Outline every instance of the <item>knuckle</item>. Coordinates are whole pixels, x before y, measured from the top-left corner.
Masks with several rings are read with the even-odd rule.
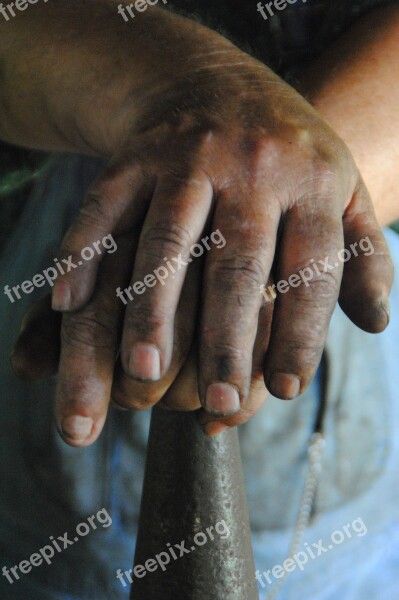
[[[318,280],[310,282],[306,285],[300,285],[295,291],[295,295],[291,303],[291,309],[292,313],[296,313],[308,318],[308,320],[312,314],[314,319],[318,319],[320,323],[324,323],[325,319],[333,310],[338,299],[340,290],[339,286],[332,282],[331,278],[319,278]],[[319,328],[314,324],[314,330]]]
[[[61,372],[58,377],[58,396],[64,399],[70,399],[76,402],[82,401],[84,398],[85,407],[90,409],[93,405],[93,401],[91,399],[92,383],[87,376],[77,373],[63,373]]]
[[[289,363],[297,363],[300,365],[313,365],[323,351],[324,345],[324,339],[320,334],[321,332],[311,328],[307,328],[303,330],[302,335],[296,336],[292,339],[286,339],[284,345],[284,355]]]
[[[332,165],[324,164],[320,164],[319,158],[307,163],[306,169],[302,171],[301,178],[297,184],[292,190],[292,195],[296,202],[302,200],[306,201],[308,206],[313,206],[318,205],[328,197],[342,197],[339,193],[341,185],[337,170]]]
[[[303,286],[299,286],[298,291],[300,296],[311,296],[318,305],[323,299],[328,300],[337,296],[339,292],[342,269],[340,269],[339,273],[329,272],[316,274],[309,283],[309,287]]]
[[[221,362],[225,361],[229,363],[233,363],[237,365],[241,365],[247,362],[248,356],[248,352],[243,348],[241,348],[237,345],[224,341],[216,340],[213,338],[208,340],[208,344],[206,344],[206,339],[204,340],[206,345],[208,345],[208,348],[205,353],[208,357],[211,353],[214,357],[218,357]]]
[[[107,197],[102,192],[95,190],[90,190],[85,197],[82,207],[77,218],[78,222],[83,225],[92,224],[103,223],[109,219],[109,202]]]
[[[307,156],[307,167],[305,170],[305,181],[313,194],[318,196],[335,195],[346,199],[347,194],[352,195],[359,176],[359,172],[349,151],[341,141],[337,140],[327,144],[324,142],[315,141],[305,157]]]
[[[349,149],[338,136],[330,137],[327,144],[323,138],[314,140],[313,147],[313,155],[315,159],[315,163],[322,169],[342,171],[359,175],[359,172],[353,157]]]
[[[82,348],[81,347],[97,349],[103,348],[109,349],[114,347],[115,339],[115,328],[108,318],[104,317],[97,310],[95,314],[64,315],[61,331],[61,343],[69,346]]]
[[[60,249],[58,253],[58,257],[59,261],[66,260],[70,266],[70,267],[66,264],[64,269],[67,273],[68,268],[73,268],[74,264],[75,266],[81,258],[81,254],[79,249],[72,246],[71,240],[66,239],[61,243]],[[61,264],[62,268],[64,268],[64,264]]]
[[[135,336],[146,335],[150,332],[159,331],[171,323],[173,316],[159,306],[152,306],[151,303],[143,301],[136,305],[133,310],[126,315],[125,322],[125,328],[128,333],[133,332]]]
[[[277,370],[282,372],[293,373],[297,374],[303,383],[308,381],[313,375],[320,361],[324,348],[324,344],[318,339],[309,339],[295,338],[285,343],[284,349],[278,357],[276,362],[273,366],[273,370]]]
[[[255,136],[251,135],[245,138],[242,150],[251,157],[251,165],[254,171],[266,169],[273,170],[283,164],[287,164],[295,154],[302,155],[306,159],[314,152],[315,144],[313,133],[309,128],[286,124],[284,132],[265,136],[264,133],[258,132]]]
[[[72,255],[73,258],[78,258],[82,249],[86,246],[89,246],[92,242],[93,233],[99,230],[102,231],[105,223],[109,222],[109,217],[100,217],[89,210],[82,208],[75,220],[68,230],[61,244],[61,252],[67,256]]]
[[[177,223],[165,223],[150,228],[144,232],[141,241],[141,249],[147,257],[163,260],[164,256],[173,256],[181,253],[185,254],[190,246],[193,242],[192,237],[186,229]]]
[[[271,174],[281,169],[283,165],[287,163],[287,153],[290,149],[290,146],[277,136],[265,136],[260,133],[254,135],[246,136],[240,143],[240,150],[245,159],[245,169],[251,180],[251,186],[256,187],[265,183]]]
[[[342,221],[338,215],[330,214],[326,211],[315,216],[315,204],[307,201],[311,198],[312,190],[307,186],[306,198],[307,204],[303,206],[300,202],[295,206],[291,208],[290,215],[295,223],[290,232],[290,245],[292,249],[287,246],[294,270],[298,270],[308,267],[315,263],[320,264],[327,258],[327,260],[331,259],[337,255],[342,246],[344,237]],[[320,195],[316,189],[315,194],[317,196],[316,204],[320,205]],[[326,253],[322,255],[322,248],[326,248]],[[300,252],[294,250],[295,245],[299,248]]]
[[[209,266],[208,274],[213,285],[216,281],[218,285],[214,289],[221,289],[223,296],[226,292],[233,291],[239,291],[252,297],[254,291],[259,292],[259,286],[263,284],[267,279],[267,275],[264,266],[260,260],[253,256],[239,254],[232,257],[220,258],[212,262]]]

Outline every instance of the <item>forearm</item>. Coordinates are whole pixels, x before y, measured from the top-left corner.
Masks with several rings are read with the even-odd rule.
[[[0,21],[0,137],[10,142],[46,150],[63,150],[111,154],[122,140],[127,126],[131,129],[136,119],[138,129],[144,111],[173,82],[181,77],[200,93],[194,81],[195,75],[217,57],[223,72],[238,72],[242,55],[246,72],[260,67],[215,32],[156,7],[138,15],[133,23],[127,24],[117,13],[118,0],[100,0],[90,3],[79,0],[52,0],[51,3],[34,5],[8,22]],[[397,60],[399,32],[399,8],[391,7],[374,12],[360,22],[304,75],[301,90],[347,144],[355,158],[372,195],[380,222],[385,224],[399,218],[399,203],[396,197],[399,181],[398,157],[399,153],[399,68]],[[209,88],[208,98],[217,95],[208,82],[202,90]]]
[[[110,154],[115,150],[116,139],[124,134],[125,110],[129,109],[129,127],[136,116],[140,120],[140,113],[148,98],[157,94],[179,76],[184,76],[195,69],[195,62],[202,63],[204,55],[211,52],[216,39],[219,51],[229,52],[234,47],[215,33],[195,23],[158,8],[154,7],[138,15],[134,22],[126,23],[117,12],[118,2],[111,0],[84,1],[80,0],[53,0],[47,4],[36,4],[9,21],[0,21],[0,138],[13,143],[48,150],[63,150],[97,152],[99,147]]]
[[[303,78],[301,90],[321,114],[344,140],[353,154],[372,197],[379,222],[385,225],[399,218],[399,63],[399,6],[393,5],[387,8],[374,11],[354,26],[339,42],[329,49],[323,57],[312,65]]]

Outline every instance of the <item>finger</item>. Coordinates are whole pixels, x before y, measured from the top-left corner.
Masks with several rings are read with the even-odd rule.
[[[60,343],[61,315],[51,310],[51,295],[47,295],[35,304],[28,312],[22,321],[20,333],[13,350],[11,361],[14,372],[20,379],[31,381],[48,378],[57,372],[60,352]]]
[[[150,408],[162,400],[178,374],[190,353],[190,349],[192,345],[196,327],[200,285],[200,277],[202,266],[200,260],[190,265],[179,304],[174,325],[173,344],[173,353],[170,367],[166,374],[158,382],[140,382],[126,375],[119,361],[116,369],[112,391],[112,398],[120,406],[136,410],[144,410]],[[190,410],[190,396],[181,398],[180,404],[177,410]],[[197,381],[195,376],[193,383],[196,389]]]
[[[122,293],[121,300],[126,305],[126,309],[122,345],[122,363],[127,374],[138,380],[147,381],[156,381],[163,377],[169,369],[173,350],[174,320],[188,266],[195,260],[192,254],[197,249],[195,256],[205,253],[206,249],[203,245],[203,240],[193,247],[198,242],[206,224],[211,206],[213,193],[211,185],[206,175],[201,173],[182,183],[174,178],[164,178],[159,183],[145,221],[140,238],[131,285]],[[205,243],[209,246],[207,237]]]
[[[310,194],[307,201],[296,204],[285,217],[275,274],[277,285],[270,293],[277,293],[276,304],[274,312],[271,338],[265,364],[265,379],[268,390],[274,395],[283,399],[292,399],[304,391],[312,378],[321,359],[330,320],[338,298],[343,268],[337,259],[338,252],[343,246],[342,215],[338,203],[329,201],[328,195],[315,191],[316,196]]]
[[[90,303],[78,312],[65,314],[63,318],[61,338],[62,345],[56,399],[55,417],[58,430],[65,441],[73,446],[87,446],[97,439],[105,421],[110,398],[114,367],[123,318],[123,307],[115,293],[116,286],[128,281],[130,257],[134,254],[135,239],[130,235],[118,240],[118,253],[108,257],[102,264],[99,272],[96,290]]]
[[[158,405],[168,410],[188,412],[198,410],[201,406],[198,389],[198,352],[197,345],[195,342],[187,359],[172,384],[166,392]]]
[[[259,312],[262,301],[261,287],[268,278],[273,262],[280,212],[279,203],[265,201],[265,191],[255,187],[251,190],[235,190],[221,194],[213,221],[213,228],[221,231],[225,239],[225,245],[208,253],[204,275],[204,286],[201,331],[199,388],[202,405],[212,415],[230,415],[238,412],[247,400],[250,388],[253,352],[257,329]],[[241,201],[244,196],[247,202]]]
[[[53,309],[59,311],[76,311],[88,302],[93,293],[98,269],[101,262],[106,254],[113,254],[116,250],[116,243],[114,237],[125,233],[141,222],[144,217],[153,184],[152,180],[145,176],[141,168],[136,165],[122,166],[111,164],[93,184],[87,194],[81,210],[63,240],[58,260],[49,275],[54,281],[52,300]]]
[[[263,405],[268,396],[268,392],[265,385],[263,373],[263,368],[265,357],[269,343],[272,319],[274,301],[271,299],[264,302],[259,313],[258,329],[254,348],[250,389],[248,399],[239,412],[229,417],[215,417],[202,410],[199,414],[199,418],[205,433],[211,436],[217,435],[227,428],[242,425],[253,417]]]
[[[342,253],[342,259],[345,263],[343,278],[339,300],[341,308],[356,325],[367,332],[376,333],[384,330],[389,322],[389,295],[392,285],[394,271],[387,244],[376,219],[372,202],[362,181],[344,215],[344,223],[345,249]]]
[[[263,376],[251,384],[249,395],[250,401],[248,401],[246,406],[241,408],[239,412],[232,416],[216,419],[215,416],[209,414],[202,410],[199,418],[205,434],[211,436],[219,435],[222,432],[229,428],[239,426],[246,423],[248,421],[260,410],[267,398],[268,392],[265,386]]]

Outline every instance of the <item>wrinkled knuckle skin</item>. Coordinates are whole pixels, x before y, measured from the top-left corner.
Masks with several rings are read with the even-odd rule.
[[[209,275],[211,284],[215,290],[219,289],[225,294],[231,292],[242,292],[251,295],[256,293],[259,295],[259,287],[264,284],[267,279],[266,273],[261,261],[256,258],[251,256],[238,255],[230,258],[215,260],[209,267]]]
[[[237,345],[210,339],[208,343],[204,343],[201,353],[201,360],[202,366],[206,371],[215,373],[218,378],[222,381],[226,381],[237,377],[244,378],[244,387],[249,385],[249,372],[244,371],[251,363],[251,356],[245,349],[241,348]]]
[[[322,341],[321,337],[314,332],[313,333],[303,331],[303,335],[294,339],[285,341],[283,357],[286,363],[292,367],[296,367],[296,371],[300,371],[309,367],[313,368],[315,362],[322,353],[324,348],[324,337]]]
[[[113,348],[115,339],[115,326],[100,315],[65,315],[61,330],[61,341],[62,345],[66,345],[78,348],[91,348],[95,349],[104,348],[109,349]]]
[[[68,263],[60,263],[65,273],[67,274],[77,269],[72,266],[76,266],[82,259],[80,252],[77,251],[75,247],[74,250],[69,244],[69,240],[65,239],[62,244],[58,253],[58,259],[60,260],[64,259],[68,260]],[[81,271],[86,265],[87,266],[84,262],[82,265],[79,265]],[[82,243],[82,250],[84,246]],[[61,277],[61,273],[59,276]]]
[[[209,339],[207,341],[208,350],[206,354],[210,351],[212,352],[213,360],[218,361],[216,362],[223,361],[227,356],[229,361],[238,365],[242,364],[244,360],[248,358],[247,352],[242,348],[237,345],[223,341],[215,340],[212,335],[212,339],[209,335]]]
[[[110,221],[110,217],[112,214],[107,206],[106,202],[97,198],[94,201],[94,197],[91,193],[90,200],[86,200],[75,220],[71,228],[72,232],[77,225],[80,229],[92,226],[102,226]]]
[[[331,302],[338,299],[339,294],[342,271],[338,273],[330,272],[322,273],[319,275],[314,274],[313,278],[307,282],[307,286],[303,282],[293,290],[289,290],[286,295],[291,294],[295,291],[295,296],[298,303],[298,310],[301,303],[322,308],[329,306]],[[301,269],[295,272],[298,276]]]
[[[190,234],[187,230],[176,223],[165,223],[165,226],[159,226],[150,228],[144,232],[141,241],[141,246],[140,250],[143,252],[145,257],[153,258],[157,260],[161,260],[163,265],[163,259],[165,256],[172,257],[181,254],[186,254],[188,249],[194,242]]]
[[[69,374],[59,375],[58,382],[58,392],[63,398],[68,400],[68,398],[73,400],[78,403],[80,399],[85,399],[85,408],[90,408],[89,401],[92,397],[92,382],[90,382],[88,378],[80,375],[71,378]]]
[[[303,392],[314,375],[321,358],[324,348],[324,337],[320,338],[308,336],[306,338],[296,337],[291,340],[286,340],[278,355],[275,351],[267,361],[265,372],[267,378],[273,372],[283,372],[295,374],[301,379],[301,393]]]
[[[328,273],[323,273],[319,276],[315,277],[310,283],[310,287],[311,293],[316,294],[319,301],[323,299],[328,300],[334,298],[338,298],[340,286],[341,272],[339,278],[337,274],[326,272]]]
[[[146,338],[149,333],[161,331],[173,323],[173,315],[169,315],[163,311],[160,307],[155,307],[144,298],[134,306],[134,310],[125,317],[124,329],[127,334],[133,335],[137,338],[141,336]]]
[[[89,214],[93,213],[98,218],[102,219],[106,219],[107,217],[110,202],[109,199],[109,193],[106,188],[106,186],[98,186],[89,190],[84,199],[81,210],[81,214]]]

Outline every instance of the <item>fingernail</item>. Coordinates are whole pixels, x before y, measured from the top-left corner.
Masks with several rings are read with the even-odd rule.
[[[208,413],[219,415],[231,415],[237,413],[240,409],[240,398],[237,389],[232,385],[224,383],[214,383],[209,386],[207,390],[206,397],[205,408]]]
[[[82,441],[89,437],[92,431],[93,425],[93,420],[89,417],[85,417],[77,415],[73,415],[68,417],[64,418],[62,425],[62,432],[68,437],[74,440],[78,441]]]
[[[289,374],[283,373],[274,373],[271,377],[269,382],[270,388],[270,392],[274,395],[281,398],[286,399],[292,399],[298,396],[300,392],[301,382],[297,376]]]
[[[386,315],[387,319],[387,324],[391,323],[390,322],[390,303],[388,299],[381,302],[381,306]]]
[[[55,283],[52,294],[52,309],[55,311],[59,311],[61,312],[69,310],[71,305],[71,291],[69,285],[63,282]]]
[[[211,422],[204,425],[203,424],[203,429],[206,435],[210,436],[210,437],[218,435],[230,427],[222,423],[216,422]]]
[[[155,345],[146,343],[140,343],[134,345],[131,351],[129,359],[129,371],[132,376],[143,381],[158,381],[161,377],[160,354],[158,349]]]

